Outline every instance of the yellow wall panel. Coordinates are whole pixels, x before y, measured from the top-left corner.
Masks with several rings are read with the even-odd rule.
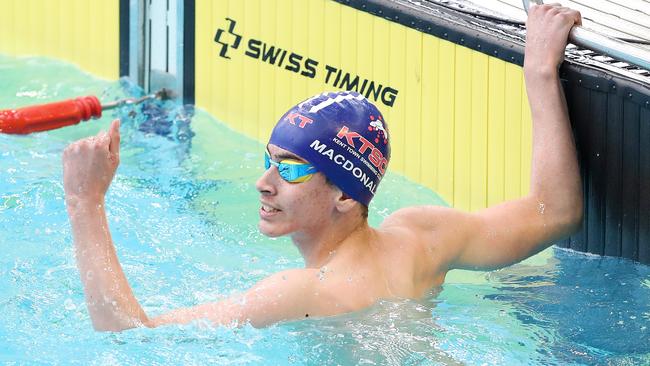
[[[506,104],[505,115],[505,138],[507,142],[505,145],[505,200],[513,199],[521,196],[521,137],[522,93],[521,91],[522,77],[521,73],[517,73],[519,67],[511,64],[506,64],[505,100]]]
[[[213,89],[208,111],[220,119],[224,121],[228,120],[229,113],[228,109],[229,79],[231,64],[228,60],[219,56],[221,51],[221,46],[212,47],[207,59],[212,60],[211,85]],[[214,2],[205,0],[205,3],[211,3],[210,22],[214,30],[212,33],[199,36],[207,36],[201,39],[205,42],[212,44],[217,28],[220,27],[227,30],[230,24],[225,19],[229,13],[228,10],[228,1],[222,1]],[[225,56],[232,57],[233,49],[228,49]],[[223,36],[229,42],[234,42],[233,36]],[[202,74],[198,69],[196,73],[197,78],[201,78]],[[235,125],[236,121],[232,121],[231,126]]]
[[[357,63],[357,53],[358,45],[356,20],[358,11],[350,7],[342,6],[341,9],[341,27],[347,25],[344,32],[341,32],[339,44],[340,52],[340,65],[346,65],[345,70],[352,73],[357,74],[361,71],[364,72],[364,70],[359,70]]]
[[[487,204],[488,206],[501,202],[505,199],[505,124],[505,108],[506,104],[505,95],[505,83],[506,75],[505,62],[494,58],[490,58],[489,63],[488,88],[488,149],[487,153],[488,157],[488,177],[487,186],[488,200]]]
[[[0,52],[18,56],[44,56],[62,59],[78,65],[81,68],[98,76],[110,79],[117,79],[119,75],[119,0],[93,2],[85,0],[4,0],[0,14]]]
[[[308,2],[301,0],[293,0],[293,10],[295,15],[292,24],[293,28],[292,33],[292,41],[290,51],[296,52],[300,55],[308,55],[309,46],[308,43],[308,30],[310,26],[308,22]],[[307,84],[309,79],[304,77],[297,73],[293,73],[292,78],[292,98],[294,101],[299,100],[303,100],[308,93],[308,89]]]
[[[242,96],[244,103],[239,103],[243,108],[243,113],[241,131],[250,137],[257,138],[258,128],[259,105],[260,93],[259,83],[260,65],[251,61],[253,60],[248,60],[244,65],[242,84]],[[255,35],[257,36],[261,34],[260,27],[260,4],[261,0],[247,0],[244,4],[244,22],[243,27],[246,34]],[[244,44],[239,47],[244,47]]]
[[[276,73],[269,70],[268,65],[260,63],[259,68],[260,75],[259,94],[264,97],[260,101],[260,116],[258,124],[258,135],[261,141],[265,141],[270,137],[270,133],[275,121],[280,117],[277,113],[276,101],[277,95],[275,91],[276,79]],[[273,2],[263,0],[261,3],[261,9],[260,30],[261,33],[259,37],[264,39],[275,32],[277,21],[277,8]]]
[[[320,62],[319,66],[321,67],[326,54],[325,49],[325,40],[326,36],[325,31],[325,20],[323,16],[325,7],[325,3],[321,1],[308,1],[308,26],[306,30],[308,46],[306,52],[306,56]],[[306,81],[307,86],[307,90],[306,94],[309,96],[321,93],[327,89],[322,79],[312,78]]]
[[[421,111],[422,103],[422,33],[412,29],[407,29],[406,38],[406,45],[407,53],[405,71],[405,90],[408,90],[408,95],[406,95],[404,116],[402,120],[397,122],[404,126],[404,171],[408,176],[417,181],[421,181],[420,172],[420,163],[422,151],[421,146],[421,132],[423,123]],[[422,121],[419,123],[409,123],[409,121]]]
[[[471,151],[471,139],[472,135],[471,131],[472,111],[470,107],[472,102],[472,51],[464,47],[455,47],[455,71],[453,83],[455,83],[454,104],[454,192],[453,200],[455,206],[466,210],[470,208]]]
[[[357,12],[357,20],[356,35],[357,39],[356,46],[356,67],[357,73],[361,75],[365,78],[372,78],[374,71],[374,57],[372,57],[374,45],[372,41],[373,38],[371,30],[373,29],[373,16],[364,12]]]
[[[438,73],[439,85],[437,118],[438,136],[437,142],[438,146],[437,162],[438,170],[437,193],[447,200],[450,205],[454,206],[454,124],[455,68],[455,45],[446,41],[441,41],[439,46]]]
[[[387,52],[389,60],[389,79],[390,85],[399,90],[405,90],[406,68],[406,27],[391,22],[389,25],[389,37],[390,52]],[[391,155],[391,168],[404,173],[405,161],[405,117],[406,103],[399,103],[388,109],[388,114],[385,112],[388,108],[383,108],[383,113],[386,117],[391,129],[391,148],[401,153]],[[383,57],[387,57],[385,51]]]
[[[433,189],[449,203],[462,209],[475,210],[527,193],[530,167],[530,117],[525,97],[521,68],[466,48],[329,0],[230,0],[213,2],[197,1],[197,59],[197,81],[196,104],[243,133],[266,141],[275,122],[288,108],[314,94],[348,87],[357,89],[364,82],[385,88],[393,88],[398,92],[394,101],[370,98],[382,112],[388,123],[392,147],[391,169]],[[226,17],[237,20],[236,28],[243,38],[239,50],[233,50],[229,60],[218,55],[220,47],[211,39],[216,31],[227,26]],[[302,71],[308,58],[316,61],[316,72],[311,78],[288,70],[287,60],[277,61],[293,53],[300,55]],[[253,39],[268,50],[272,47],[286,53],[275,61],[247,55],[247,41]],[[359,77],[358,84],[340,85],[345,76],[350,80]]]
[[[471,137],[470,146],[471,152],[470,163],[471,167],[470,192],[470,199],[469,210],[474,211],[486,207],[487,203],[487,166],[488,144],[488,88],[489,56],[476,52],[471,52],[472,65],[471,76],[472,83],[471,98]]]
[[[428,187],[437,187],[438,172],[439,168],[437,163],[438,159],[438,143],[437,117],[439,94],[439,74],[438,70],[439,66],[438,57],[440,41],[436,38],[428,35],[424,35],[422,47],[422,79],[421,98],[422,104],[421,109],[422,113],[421,132],[421,144],[422,148],[420,157],[421,177],[421,183]]]
[[[5,4],[3,4],[3,11],[0,12],[0,52],[3,52],[13,54],[15,53],[13,41],[13,35],[11,31],[14,29],[14,2],[8,2]]]

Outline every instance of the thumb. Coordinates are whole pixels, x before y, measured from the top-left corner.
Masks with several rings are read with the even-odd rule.
[[[120,124],[120,120],[114,120],[111,124],[109,131],[110,141],[109,150],[110,154],[119,155],[120,145],[120,134],[119,130]]]

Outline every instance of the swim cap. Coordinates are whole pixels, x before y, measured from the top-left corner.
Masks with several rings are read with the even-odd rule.
[[[377,108],[362,95],[356,92],[331,92],[315,96],[300,103],[286,112],[273,129],[269,142],[302,157],[313,165],[341,190],[356,201],[368,206],[376,191],[378,185],[385,173],[390,157],[389,134],[383,117]]]

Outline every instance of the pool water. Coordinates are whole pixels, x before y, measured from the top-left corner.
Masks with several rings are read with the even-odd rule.
[[[495,272],[452,271],[440,292],[419,300],[383,301],[366,310],[331,318],[302,320],[256,329],[249,326],[233,329],[196,324],[102,334],[92,330],[73,254],[71,234],[63,200],[61,152],[68,143],[107,128],[113,117],[122,117],[122,162],[105,202],[118,254],[135,293],[150,316],[175,308],[222,299],[279,270],[303,266],[302,258],[287,238],[269,239],[257,232],[258,195],[253,184],[262,171],[263,145],[234,132],[199,109],[168,103],[124,108],[101,119],[54,131],[26,136],[0,135],[0,315],[0,364],[156,365],[193,364],[278,365],[484,365],[650,365],[650,268],[624,259],[596,257],[553,247],[524,262]],[[142,92],[125,81],[108,83],[61,62],[42,58],[16,58],[0,55],[0,110],[91,94],[105,101]],[[370,209],[370,222],[375,225],[397,208],[421,203],[445,204],[436,194],[398,175],[388,173]]]

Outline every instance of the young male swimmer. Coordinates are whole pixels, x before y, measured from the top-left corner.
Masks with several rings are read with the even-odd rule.
[[[287,112],[277,123],[267,146],[266,170],[256,183],[261,199],[259,228],[267,237],[289,235],[305,259],[305,268],[287,270],[268,277],[241,294],[223,301],[179,309],[154,317],[146,314],[133,294],[116,256],[104,209],[104,198],[119,163],[119,122],[114,121],[108,132],[70,144],[63,154],[65,196],[73,233],[77,263],[81,274],[92,272],[93,276],[81,276],[93,325],[97,330],[116,331],[139,326],[154,327],[203,319],[215,324],[250,323],[256,327],[292,319],[336,315],[368,307],[380,299],[421,297],[444,282],[446,273],[453,268],[491,269],[507,266],[540,251],[577,228],[582,218],[582,194],[576,153],[558,72],[570,28],[581,21],[579,12],[557,6],[533,6],[529,13],[524,69],[533,122],[533,155],[530,192],[527,196],[473,213],[435,206],[410,207],[394,212],[376,229],[367,224],[367,208],[384,173],[390,157],[390,133],[380,112],[367,100],[356,93],[344,92],[323,94],[304,101]]]

